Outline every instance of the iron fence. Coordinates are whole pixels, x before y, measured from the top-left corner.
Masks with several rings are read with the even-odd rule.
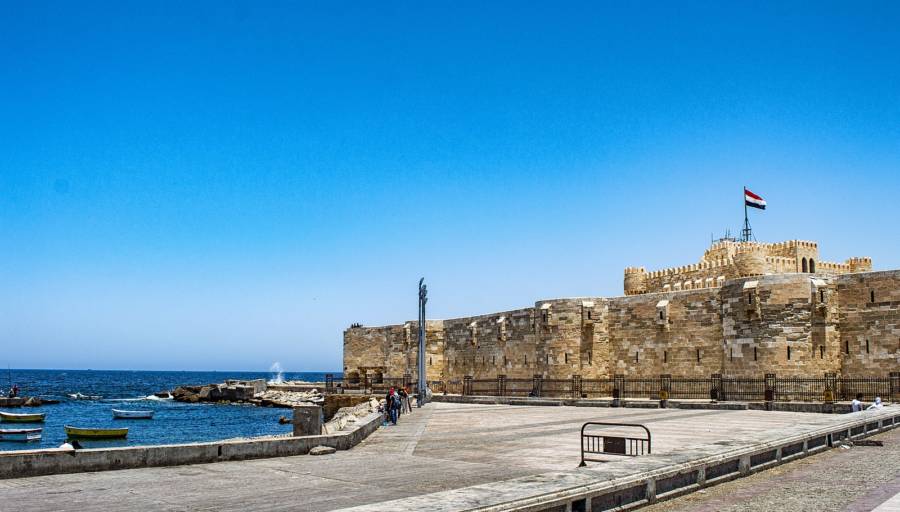
[[[582,396],[586,398],[596,398],[611,397],[613,389],[613,379],[582,379]]]
[[[660,389],[660,379],[656,378],[632,378],[624,380],[624,386],[622,390],[622,397],[629,398],[658,398]]]
[[[713,379],[707,378],[680,378],[669,380],[669,398],[676,399],[710,399]]]
[[[839,379],[836,394],[838,400],[851,400],[855,398],[856,394],[861,393],[864,401],[872,401],[876,397],[881,397],[884,401],[888,396],[887,400],[894,401],[900,400],[900,386],[896,378],[893,377],[889,379],[871,378],[847,378]]]
[[[682,378],[665,375],[654,377],[628,378],[618,375],[611,379],[582,379],[579,375],[568,379],[546,379],[536,375],[533,379],[511,379],[501,376],[491,379],[474,379],[468,376],[455,386],[443,385],[447,392],[468,395],[503,396],[535,396],[557,398],[636,398],[657,399],[665,397],[672,399],[709,399],[723,401],[810,401],[851,400],[860,392],[866,401],[872,401],[877,396],[886,401],[900,402],[900,375],[893,374],[889,377],[843,378],[828,374],[823,378],[800,377],[778,377],[774,374],[768,374],[761,378],[726,377],[716,374],[708,378]]]
[[[722,401],[761,401],[765,399],[765,379],[741,378],[736,378],[722,377],[714,380],[713,386],[711,389],[711,398]]]
[[[534,388],[534,379],[505,379],[505,392],[504,396],[520,396],[522,397],[532,395]]]

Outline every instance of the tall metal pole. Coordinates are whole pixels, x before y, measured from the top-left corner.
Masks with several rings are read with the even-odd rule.
[[[425,357],[426,345],[425,341],[426,329],[426,319],[425,306],[427,302],[427,288],[424,282],[424,277],[419,280],[419,326],[417,367],[418,371],[417,394],[417,406],[421,407],[426,403],[427,383],[427,379],[425,365]]]
[[[745,219],[744,223],[744,227],[742,231],[742,241],[749,242],[751,237],[751,229],[749,223],[747,206],[746,197],[746,188],[745,186],[742,199],[744,206]]]

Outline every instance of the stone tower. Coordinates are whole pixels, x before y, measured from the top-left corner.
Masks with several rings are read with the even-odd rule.
[[[637,295],[647,293],[646,280],[646,271],[644,267],[627,267],[624,271],[624,291],[625,295]]]

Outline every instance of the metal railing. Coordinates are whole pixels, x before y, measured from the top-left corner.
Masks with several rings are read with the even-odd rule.
[[[823,377],[779,377],[774,374],[767,374],[761,378],[727,377],[715,374],[708,378],[685,378],[668,376],[635,378],[618,375],[611,379],[584,379],[577,375],[567,379],[548,379],[538,375],[530,379],[510,379],[503,375],[490,379],[477,379],[467,376],[463,379],[459,394],[466,395],[499,396],[532,396],[554,398],[633,398],[658,399],[666,397],[670,399],[709,399],[721,401],[815,401],[852,400],[857,393],[862,393],[865,400],[872,400],[879,395],[884,401],[900,402],[900,374],[892,373],[889,377],[843,378],[828,373]]]
[[[600,422],[586,422],[581,429],[581,460],[579,467],[585,466],[587,461],[604,462],[603,460],[586,458],[584,454],[599,454],[633,456],[652,453],[652,440],[650,431],[646,426],[638,424]],[[632,437],[617,435],[608,435],[592,433],[586,433],[586,428],[590,426],[641,428],[646,432],[646,437]]]
[[[900,372],[893,372],[887,377],[847,378],[828,373],[823,377],[779,377],[774,374],[766,374],[761,378],[731,377],[714,374],[708,378],[690,378],[665,376],[636,378],[617,375],[610,379],[585,379],[578,375],[565,379],[547,379],[537,374],[532,379],[508,378],[504,375],[488,379],[466,376],[462,379],[428,382],[433,392],[443,394],[523,397],[527,396],[574,399],[584,398],[709,399],[721,401],[848,401],[861,392],[864,400],[871,401],[877,396],[885,401],[900,402]],[[416,381],[408,374],[403,377],[382,377],[378,383],[364,376],[358,380],[347,380],[327,374],[325,385],[327,392],[336,392],[337,388],[346,389],[358,389],[377,394],[386,392],[390,387],[406,387],[412,390],[416,388]]]

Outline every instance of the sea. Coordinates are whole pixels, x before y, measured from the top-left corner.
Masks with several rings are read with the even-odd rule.
[[[16,450],[58,447],[66,441],[65,425],[90,428],[130,428],[125,440],[78,440],[85,448],[164,444],[211,441],[290,433],[292,426],[278,423],[280,416],[291,417],[290,409],[270,408],[239,404],[188,404],[155,397],[154,393],[172,390],[180,385],[198,385],[223,382],[228,379],[294,380],[312,382],[324,381],[326,372],[268,372],[59,370],[12,369],[0,372],[0,389],[7,393],[10,381],[20,387],[20,396],[35,396],[60,400],[59,404],[32,407],[0,408],[0,411],[16,413],[46,412],[45,422],[41,424],[0,423],[0,428],[44,428],[40,442],[0,442],[0,450]],[[133,420],[113,419],[112,408],[131,410],[155,410],[152,420]],[[77,394],[91,398],[74,399],[69,396]],[[329,372],[338,378],[341,372]]]

